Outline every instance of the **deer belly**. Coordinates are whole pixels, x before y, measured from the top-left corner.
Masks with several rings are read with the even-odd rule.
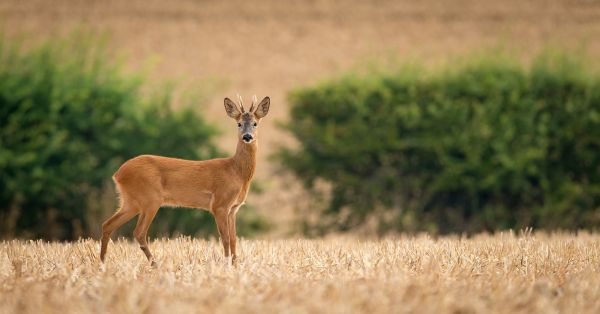
[[[165,193],[163,203],[163,205],[167,206],[182,207],[199,208],[209,210],[211,202],[212,197],[212,193],[206,192],[196,192],[192,194],[179,194]]]

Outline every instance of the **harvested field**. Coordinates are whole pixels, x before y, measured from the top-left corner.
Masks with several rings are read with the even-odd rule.
[[[321,240],[282,240],[274,241],[242,240],[239,247],[241,259],[236,267],[225,266],[219,242],[182,238],[155,241],[150,245],[160,263],[159,268],[151,268],[136,244],[122,240],[110,244],[105,270],[101,269],[97,256],[98,242],[87,240],[71,243],[55,243],[12,241],[0,243],[0,313],[79,313],[83,312],[154,313],[228,313],[233,312],[256,313],[348,313],[357,312],[380,313],[534,313],[598,313],[600,309],[600,236],[593,234],[524,234],[517,236],[510,233],[492,235],[479,235],[471,238],[445,237],[434,239],[424,236],[371,240],[337,237]]]
[[[434,0],[416,1],[333,1],[329,0],[284,2],[271,0],[255,1],[226,1],[214,2],[181,0],[169,1],[86,1],[68,0],[50,1],[28,0],[7,0],[0,3],[0,24],[9,36],[23,36],[29,40],[49,37],[57,33],[67,33],[80,26],[110,32],[114,49],[128,53],[130,65],[134,68],[146,63],[148,59],[156,61],[155,79],[179,78],[183,85],[214,78],[221,83],[204,109],[208,119],[224,131],[219,144],[229,154],[235,150],[235,131],[223,113],[222,98],[240,93],[248,99],[252,94],[272,96],[271,114],[261,126],[261,144],[257,174],[268,193],[251,195],[248,202],[274,222],[273,234],[279,235],[289,233],[294,220],[293,207],[305,207],[302,191],[294,180],[284,181],[276,171],[278,165],[267,158],[277,144],[292,142],[275,124],[287,117],[287,93],[292,89],[332,76],[366,60],[384,60],[390,57],[398,61],[410,60],[416,57],[430,63],[442,62],[450,57],[499,46],[507,47],[526,59],[547,45],[568,48],[582,48],[593,55],[600,51],[600,2],[581,0],[486,1],[460,0],[451,2]]]

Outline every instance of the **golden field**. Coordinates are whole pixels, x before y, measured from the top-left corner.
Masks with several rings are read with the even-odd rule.
[[[494,235],[479,235],[468,238],[455,237],[401,236],[393,238],[366,240],[344,237],[333,237],[322,240],[242,240],[239,246],[240,260],[236,267],[226,266],[219,242],[184,238],[153,241],[151,247],[160,264],[157,268],[150,267],[138,246],[131,241],[119,240],[110,244],[106,266],[102,267],[98,261],[98,241],[87,240],[71,243],[47,243],[39,241],[7,241],[0,243],[0,313],[166,313],[232,313],[351,313],[355,312],[384,313],[600,313],[600,236],[595,234],[523,234],[501,233]]]

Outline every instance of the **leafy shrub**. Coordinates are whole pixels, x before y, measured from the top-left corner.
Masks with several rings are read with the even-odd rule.
[[[595,228],[600,221],[600,78],[583,57],[546,53],[538,56],[528,68],[508,58],[483,58],[453,66],[443,71],[408,70],[390,74],[350,75],[315,87],[302,89],[291,94],[291,122],[285,127],[299,142],[298,148],[283,148],[278,155],[282,162],[314,192],[323,191],[314,182],[327,182],[331,192],[326,205],[321,208],[319,227],[346,230],[375,217],[380,233],[392,229],[409,231],[426,230],[434,232],[470,232],[503,228]]]
[[[5,39],[0,40],[0,217],[2,222],[1,235],[8,236],[41,237],[66,239],[81,235],[97,234],[101,220],[108,218],[114,210],[115,198],[110,196],[110,208],[95,216],[93,221],[88,219],[91,209],[100,205],[106,186],[112,186],[111,176],[122,162],[138,154],[156,154],[201,160],[218,154],[213,142],[214,128],[206,123],[198,113],[188,106],[179,110],[172,109],[172,89],[164,85],[154,93],[144,92],[144,78],[138,74],[125,74],[120,63],[106,48],[104,41],[92,38],[90,34],[77,34],[71,37],[55,39],[32,49],[25,50]],[[160,234],[170,234],[176,231],[186,233],[212,231],[213,217],[200,211],[162,210],[157,219],[161,219]]]

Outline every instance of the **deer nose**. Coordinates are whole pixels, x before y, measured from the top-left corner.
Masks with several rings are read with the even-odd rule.
[[[245,142],[249,142],[253,139],[252,135],[248,134],[244,134],[242,138]]]

